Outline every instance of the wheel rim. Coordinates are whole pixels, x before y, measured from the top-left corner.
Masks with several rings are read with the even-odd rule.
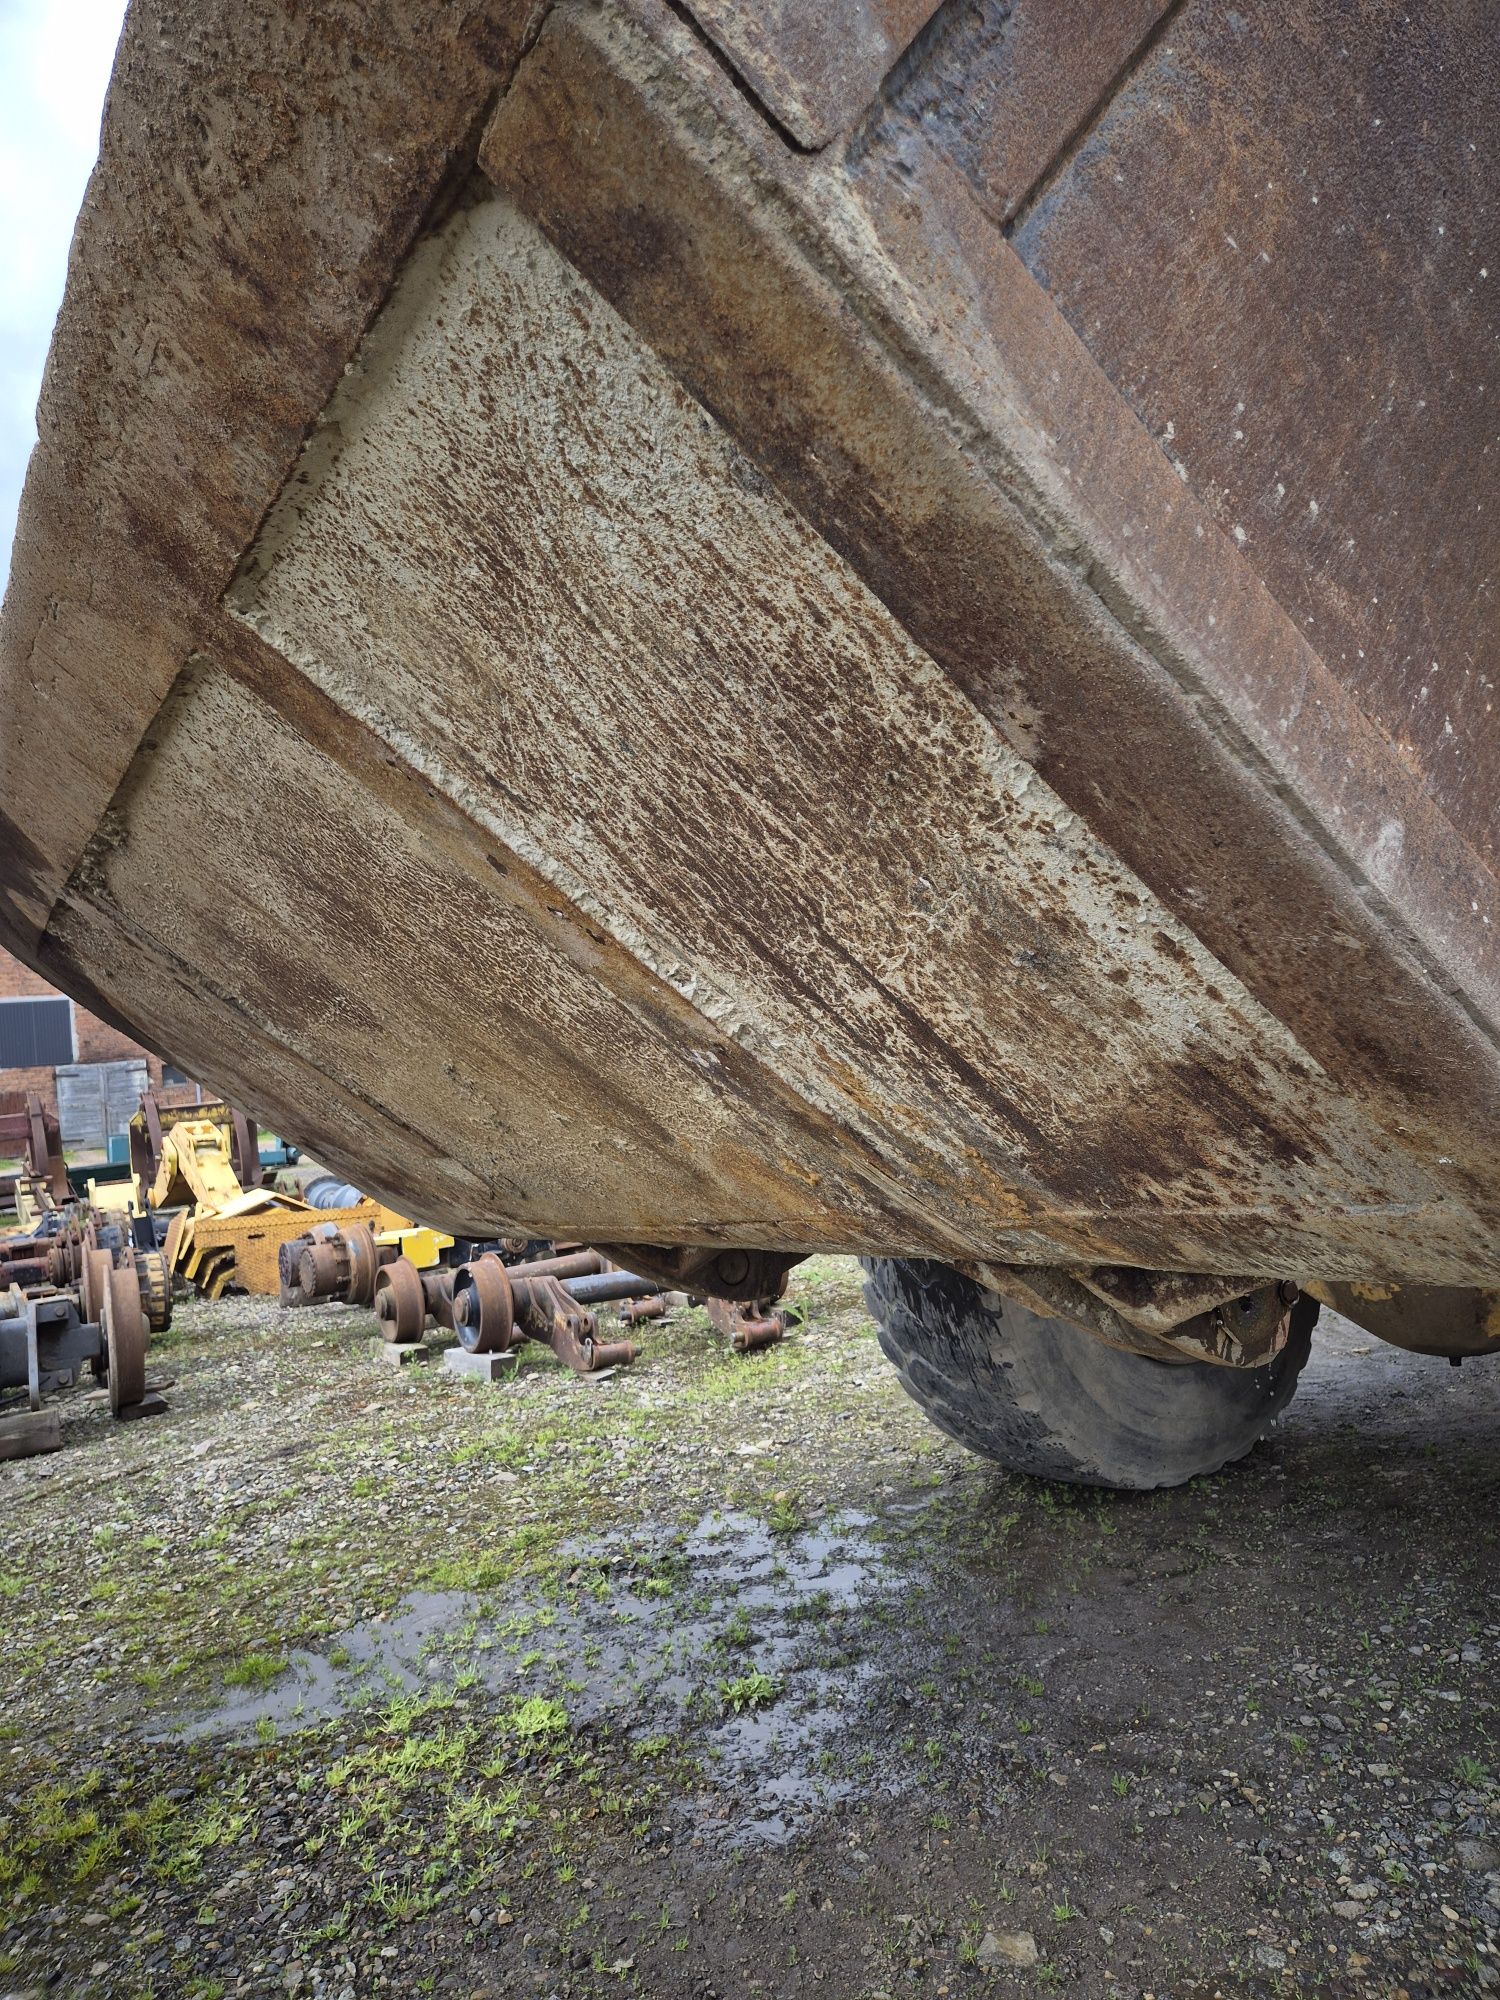
[[[110,1272],[104,1312],[104,1322],[109,1362],[109,1390],[111,1410],[115,1414],[143,1399],[145,1391],[146,1322],[134,1269],[124,1267]]]
[[[158,1251],[137,1251],[134,1262],[143,1305],[150,1331],[163,1332],[171,1325],[171,1281],[165,1258]]]
[[[509,1279],[502,1261],[492,1253],[487,1253],[458,1272],[454,1287],[454,1328],[464,1349],[477,1353],[505,1352],[509,1347],[514,1324],[514,1307]]]
[[[375,1297],[379,1278],[378,1254],[372,1230],[367,1225],[357,1225],[344,1232],[349,1262],[347,1301],[355,1305],[369,1305]],[[420,1295],[420,1279],[416,1286]]]
[[[113,1268],[113,1261],[110,1252],[91,1246],[84,1251],[81,1284],[81,1300],[86,1321],[96,1324],[102,1323],[109,1281]]]
[[[375,1310],[384,1339],[394,1343],[409,1344],[420,1339],[426,1321],[425,1298],[419,1273],[409,1259],[403,1257],[380,1269],[375,1277],[374,1294]]]

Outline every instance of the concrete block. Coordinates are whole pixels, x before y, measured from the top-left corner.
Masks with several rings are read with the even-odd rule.
[[[431,1351],[424,1342],[401,1343],[388,1341],[378,1337],[371,1341],[372,1349],[378,1358],[391,1367],[399,1369],[410,1365],[427,1363],[431,1358]]]
[[[514,1355],[502,1353],[486,1354],[472,1353],[457,1345],[444,1351],[443,1369],[461,1378],[489,1382],[508,1380],[514,1370]]]

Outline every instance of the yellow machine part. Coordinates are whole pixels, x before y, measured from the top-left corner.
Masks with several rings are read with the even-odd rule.
[[[220,1211],[245,1194],[231,1164],[229,1132],[210,1119],[179,1120],[164,1136],[159,1170],[145,1198],[151,1207],[161,1209],[184,1206]]]
[[[442,1252],[452,1247],[455,1239],[450,1235],[422,1225],[388,1228],[376,1236],[377,1245],[393,1246],[418,1269],[431,1269],[439,1263]]]
[[[91,1176],[87,1183],[87,1194],[90,1205],[95,1208],[126,1212],[135,1211],[138,1205],[134,1179],[101,1183]]]
[[[406,1219],[371,1199],[349,1209],[317,1210],[290,1197],[265,1189],[249,1191],[221,1212],[183,1216],[174,1221],[165,1245],[168,1259],[196,1288],[215,1298],[231,1285],[252,1293],[274,1296],[280,1289],[278,1257],[281,1244],[305,1233],[314,1222],[331,1222],[344,1229],[363,1223],[378,1235],[405,1229]]]

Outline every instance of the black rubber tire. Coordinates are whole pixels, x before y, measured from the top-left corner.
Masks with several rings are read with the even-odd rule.
[[[1042,1318],[938,1263],[914,1260],[865,1260],[865,1298],[886,1354],[896,1367],[904,1387],[932,1421],[960,1443],[1012,1471],[1048,1480],[1124,1489],[1166,1488],[1218,1470],[1249,1452],[1289,1402],[1309,1353],[1317,1302],[1300,1299],[1286,1345],[1266,1368],[1249,1372],[1209,1364],[1160,1362],[1108,1346],[1068,1320]]]

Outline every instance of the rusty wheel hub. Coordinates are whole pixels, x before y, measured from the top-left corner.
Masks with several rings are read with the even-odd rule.
[[[373,1305],[383,1338],[392,1343],[408,1344],[420,1340],[426,1324],[426,1297],[420,1273],[408,1258],[402,1257],[376,1271],[373,1283]],[[374,1247],[372,1238],[370,1247],[373,1258]]]
[[[462,1267],[455,1277],[453,1299],[454,1327],[461,1344],[470,1352],[483,1353],[505,1352],[511,1346],[515,1330],[514,1304],[509,1277],[500,1257],[488,1252],[473,1262]]]

